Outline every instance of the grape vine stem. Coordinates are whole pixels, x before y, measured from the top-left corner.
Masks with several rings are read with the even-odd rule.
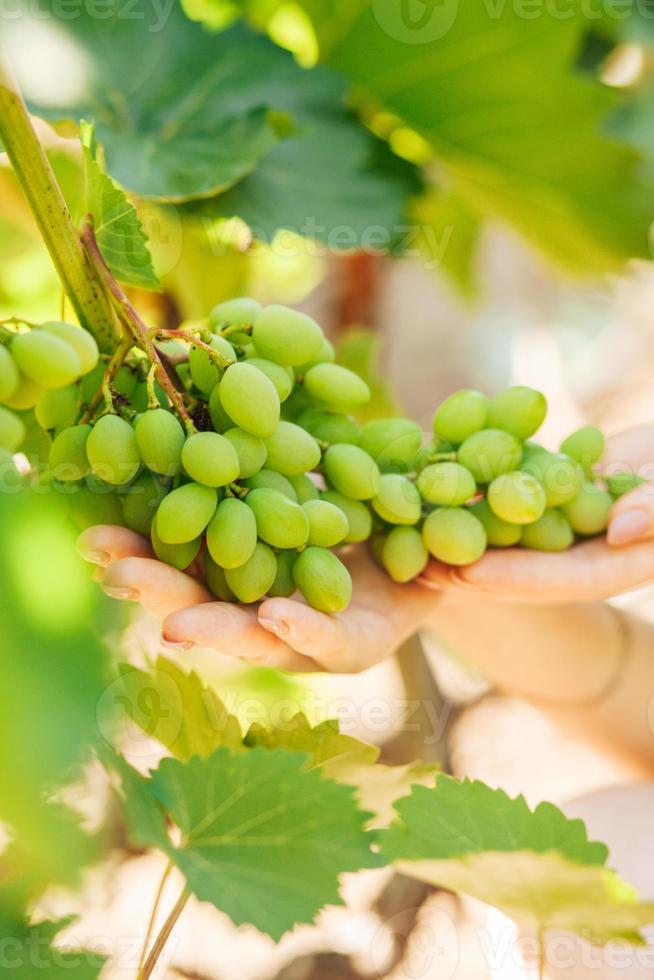
[[[173,869],[173,864],[169,861],[165,868],[156,892],[143,943],[139,959],[137,970],[137,976],[140,977],[147,954],[157,915],[166,883]]]
[[[173,908],[169,914],[154,942],[153,946],[137,976],[137,980],[148,980],[152,973],[175,926],[190,896],[190,892],[184,888]]]

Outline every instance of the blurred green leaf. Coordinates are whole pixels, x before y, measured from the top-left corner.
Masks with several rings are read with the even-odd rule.
[[[27,919],[12,915],[0,891],[0,957],[3,971],[14,980],[33,980],[37,977],[47,980],[97,980],[107,958],[91,951],[52,945],[58,934],[71,923],[72,918],[65,918],[55,921],[44,921],[32,926]]]
[[[475,284],[474,267],[475,252],[479,237],[481,223],[478,216],[473,213],[460,195],[454,192],[439,192],[434,191],[415,201],[410,209],[410,217],[420,231],[419,244],[428,264],[448,273],[464,293],[472,293]]]
[[[374,764],[379,756],[379,748],[339,732],[338,721],[328,720],[312,728],[305,715],[300,712],[270,731],[260,724],[253,724],[247,733],[245,741],[248,746],[260,746],[269,749],[280,748],[307,753],[311,759],[309,769],[321,769],[326,776],[336,779],[345,780],[350,771]]]

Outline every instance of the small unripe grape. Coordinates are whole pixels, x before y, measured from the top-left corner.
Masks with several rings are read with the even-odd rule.
[[[282,494],[292,501],[297,502],[298,498],[293,485],[290,480],[281,474],[275,471],[264,468],[257,473],[243,481],[245,487],[251,490],[260,489],[272,489]]]
[[[352,594],[352,580],[346,567],[332,552],[326,549],[313,546],[305,549],[296,559],[293,570],[296,585],[308,603],[315,608],[326,613],[335,613],[344,610],[349,604]]]
[[[487,541],[484,526],[470,510],[459,508],[442,508],[433,512],[427,517],[423,526],[423,540],[430,554],[442,562],[457,566],[470,564],[478,560],[485,552]]]
[[[525,527],[523,531],[522,544],[529,549],[548,552],[558,552],[568,549],[574,542],[574,533],[568,521],[558,509],[547,510],[536,522]]]
[[[487,423],[488,428],[500,429],[511,433],[519,440],[523,441],[535,433],[544,420],[547,412],[547,402],[543,394],[532,388],[524,386],[514,386],[502,392],[490,400]]]
[[[348,523],[349,529],[348,533],[343,543],[358,543],[366,540],[370,537],[372,530],[372,515],[367,506],[361,502],[347,497],[334,490],[326,490],[321,495],[321,499],[328,501],[341,509],[345,515]]]
[[[538,481],[530,474],[519,471],[513,471],[496,478],[488,487],[487,500],[494,513],[503,520],[516,524],[531,524],[542,516],[546,508],[546,498],[544,490]]]
[[[280,417],[280,401],[275,387],[267,376],[247,362],[240,362],[227,369],[219,385],[220,401],[224,410],[236,425],[261,438],[266,438],[274,432]]]
[[[7,346],[0,345],[0,402],[4,402],[16,392],[19,384],[19,373],[13,358]]]
[[[156,522],[157,533],[165,544],[179,544],[186,543],[200,536],[207,526],[215,513],[218,497],[215,489],[196,483],[189,483],[174,490],[165,497],[157,511]]]
[[[625,471],[603,476],[604,480],[610,493],[615,500],[646,482],[644,478],[632,472]]]
[[[349,443],[354,445],[358,444],[361,433],[361,430],[355,421],[344,415],[340,414],[330,413],[322,409],[312,408],[304,411],[299,415],[297,422],[319,441],[329,443]]]
[[[265,595],[274,583],[277,571],[277,563],[275,555],[271,548],[263,542],[257,541],[254,552],[249,560],[238,568],[226,570],[225,577],[227,584],[239,601],[246,603],[252,603],[257,601]]]
[[[198,555],[202,544],[201,535],[188,541],[173,544],[162,541],[158,532],[158,512],[152,520],[150,536],[153,549],[156,556],[159,560],[179,570],[183,570],[189,567]]]
[[[94,370],[99,361],[99,352],[97,344],[92,334],[84,328],[60,321],[51,321],[43,324],[41,329],[58,337],[70,345],[77,353],[81,368],[81,374],[85,375]]]
[[[372,505],[375,511],[383,520],[393,524],[404,525],[416,524],[421,516],[422,501],[417,487],[406,477],[400,474],[391,473],[381,475],[379,492],[372,500]]]
[[[208,526],[206,534],[208,549],[214,561],[223,568],[235,568],[245,563],[252,556],[257,540],[257,530],[254,512],[247,504],[237,498],[226,498],[219,503],[214,516]]]
[[[381,477],[379,469],[376,463],[368,454],[358,447],[348,444],[333,444],[326,452],[323,459],[323,464],[327,478],[336,490],[348,497],[361,500],[366,499],[371,499],[379,493]]]
[[[586,536],[590,536],[602,533],[608,526],[610,512],[613,505],[613,499],[610,493],[589,481],[584,481],[580,490],[575,499],[564,505],[561,509],[563,516],[567,519],[575,533]]]
[[[67,342],[50,333],[36,329],[29,332],[15,336],[11,345],[11,352],[21,373],[30,380],[44,388],[60,388],[69,385],[82,374],[81,362],[76,350]]]
[[[392,579],[399,583],[405,583],[417,577],[425,568],[429,559],[429,554],[422,538],[420,531],[413,527],[398,527],[392,529],[384,541],[381,556],[382,564]]]
[[[601,431],[593,426],[586,426],[577,430],[564,440],[560,446],[561,451],[574,459],[580,464],[588,474],[592,468],[603,456],[605,449],[605,438]]]
[[[218,565],[212,558],[207,550],[203,557],[205,581],[210,591],[217,599],[223,602],[233,602],[237,601],[236,597],[227,583],[225,570]]]
[[[150,537],[153,520],[159,505],[167,492],[167,487],[161,482],[161,478],[146,470],[134,480],[124,492],[122,500],[124,525],[131,530],[146,537]]]
[[[21,418],[6,408],[0,406],[0,447],[7,450],[11,453],[15,452],[24,440],[26,433],[26,428]]]
[[[311,360],[322,347],[324,336],[320,327],[310,316],[280,305],[272,305],[263,309],[254,320],[252,338],[258,354],[262,357],[283,365],[294,366]]]
[[[367,384],[356,374],[348,369],[336,364],[327,363],[317,365],[309,370],[304,377],[305,388],[315,400],[333,411],[347,413],[365,405],[370,399],[370,390]]]
[[[214,432],[198,432],[188,437],[183,446],[181,454],[182,464],[186,472],[195,482],[210,487],[222,487],[236,480],[239,474],[239,458],[233,445],[223,436]]]
[[[65,429],[57,435],[51,446],[49,456],[49,468],[56,480],[63,482],[74,482],[80,480],[89,473],[90,469],[86,448],[88,439],[92,430],[89,424],[75,426]]]
[[[489,483],[498,476],[513,470],[519,465],[522,455],[522,447],[516,438],[510,433],[495,429],[483,429],[467,438],[460,447],[458,453],[458,461],[470,471],[477,483]]]
[[[477,502],[470,509],[471,513],[481,521],[486,532],[488,544],[494,547],[513,547],[521,541],[523,533],[523,525],[513,524],[503,520],[495,514],[489,506],[488,501],[484,499]]]
[[[306,515],[301,506],[275,490],[262,488],[250,491],[245,499],[246,503],[254,512],[258,534],[261,539],[274,547],[284,549],[300,547],[307,542],[309,533],[309,523]]]
[[[237,454],[239,465],[238,479],[245,479],[259,472],[266,462],[266,446],[262,440],[240,428],[234,427],[224,432],[224,437],[233,447]]]
[[[135,476],[141,464],[141,459],[132,425],[116,415],[104,415],[93,427],[87,442],[87,454],[93,472],[107,483],[114,485],[119,485],[128,482]]]
[[[137,369],[123,364],[118,370],[115,375],[112,382],[112,387],[120,394],[129,399],[134,395],[139,379]],[[102,367],[98,382],[90,392],[86,390],[85,385],[87,378],[84,379],[82,389],[85,400],[89,400],[100,385],[104,371]]]
[[[122,510],[117,496],[114,491],[107,493],[99,493],[84,485],[74,489],[68,498],[68,512],[71,520],[79,530],[102,524],[122,526],[123,522]]]
[[[545,491],[547,507],[552,508],[558,507],[574,498],[579,491],[583,477],[583,472],[579,463],[564,453],[551,453],[543,449],[539,451],[534,449],[524,454],[520,466],[521,471],[529,473],[536,478]]]
[[[369,420],[363,427],[358,445],[376,461],[381,471],[408,472],[412,469],[414,461],[422,443],[422,431],[417,424],[408,419],[398,418]]]
[[[462,443],[472,435],[485,427],[487,422],[488,408],[488,399],[480,392],[475,390],[463,389],[450,396],[440,405],[435,414],[433,422],[434,432],[441,438],[454,444]]]
[[[19,384],[11,396],[4,399],[4,403],[10,408],[18,410],[26,410],[34,407],[45,390],[29,378],[21,375],[19,379]]]
[[[193,345],[190,350],[188,359],[190,375],[194,385],[204,394],[210,394],[219,380],[220,374],[219,367],[211,358],[207,351]],[[230,343],[224,338],[214,334],[209,341],[210,347],[229,361],[236,361],[236,352]]]
[[[294,381],[294,375],[292,367],[285,367],[274,362],[263,358],[251,357],[245,362],[255,367],[267,376],[276,388],[280,401],[283,402],[289,397],[293,389]]]
[[[334,346],[327,338],[323,337],[321,347],[311,360],[300,365],[297,365],[296,371],[299,376],[304,376],[310,369],[319,364],[326,363],[334,363],[336,356]]]
[[[149,408],[149,395],[147,383],[138,381],[130,401],[130,406],[138,413],[145,413]],[[159,384],[155,381],[154,388],[154,393],[157,399],[159,406],[163,408],[169,408],[170,404],[169,399]]]
[[[220,384],[217,384],[212,391],[209,400],[208,405],[209,413],[213,427],[218,433],[224,433],[228,430],[234,428],[235,424],[225,410],[220,397]]]
[[[305,501],[302,507],[308,519],[309,525],[308,544],[329,548],[343,542],[349,532],[349,527],[347,519],[343,511],[333,504],[323,499]]]
[[[312,470],[319,464],[321,457],[321,451],[315,439],[301,427],[293,423],[283,420],[278,423],[274,432],[264,440],[267,454],[266,459],[266,467],[281,473],[286,476],[296,476]]]
[[[173,414],[165,409],[160,408],[146,411],[134,425],[136,443],[144,464],[153,472],[170,477],[176,475],[181,467],[181,454],[186,438],[181,424]]]
[[[73,424],[77,416],[77,408],[79,393],[78,385],[71,385],[65,388],[50,389],[43,392],[35,406],[35,416],[40,426],[45,430],[58,429]]]
[[[320,496],[320,492],[318,488],[311,478],[305,474],[289,477],[289,481],[292,485],[299,503],[302,504],[310,500],[317,500]]]
[[[457,463],[447,461],[428,465],[420,472],[417,482],[418,489],[424,500],[434,504],[448,506],[459,506],[470,500],[475,494],[477,490],[474,478],[467,468]]]
[[[245,297],[239,297],[224,301],[214,306],[209,315],[210,324],[214,327],[229,326],[237,324],[251,325],[261,311],[262,307],[256,300]]]
[[[297,552],[293,550],[282,550],[277,553],[277,570],[275,579],[272,585],[268,590],[268,595],[272,597],[289,597],[294,593],[296,588],[293,573],[293,569],[297,556]]]

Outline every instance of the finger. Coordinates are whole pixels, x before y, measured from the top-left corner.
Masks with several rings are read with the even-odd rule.
[[[616,501],[611,511],[609,527],[607,533],[607,540],[610,546],[619,547],[631,544],[636,541],[648,540],[654,537],[654,485],[646,484],[631,491]]]
[[[112,563],[107,570],[103,585],[105,592],[114,598],[135,601],[162,619],[180,609],[212,601],[212,596],[200,583],[190,576],[154,559],[130,557]]]
[[[637,472],[646,479],[650,480],[654,479],[654,425],[642,425],[613,436],[608,440],[605,453],[601,461],[601,468],[603,472],[612,473],[623,471]]]
[[[77,541],[77,548],[83,558],[87,561],[100,566],[106,566],[117,560],[128,557],[138,557],[149,558],[154,556],[149,542],[144,538],[130,530],[121,526],[105,525],[98,525],[89,528],[82,532]]]
[[[220,653],[258,664],[296,672],[318,671],[315,661],[294,651],[278,636],[261,628],[257,618],[256,608],[227,603],[212,602],[204,605],[178,611],[168,616],[164,622],[162,632],[165,643],[181,649],[189,649],[194,646],[215,650]]]

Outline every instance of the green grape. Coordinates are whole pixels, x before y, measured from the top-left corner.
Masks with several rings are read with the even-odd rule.
[[[237,601],[236,597],[227,583],[225,570],[218,565],[211,557],[208,551],[205,551],[203,558],[205,580],[208,587],[212,594],[218,599],[223,602],[233,602]]]
[[[346,566],[330,551],[321,547],[310,546],[300,553],[295,562],[293,569],[293,574],[296,585],[308,603],[315,608],[325,613],[335,613],[344,610],[348,605],[352,596],[352,581]]]
[[[467,468],[457,463],[447,461],[428,465],[420,473],[417,480],[417,487],[424,500],[433,504],[457,507],[469,501],[477,492],[476,484],[473,476]]]
[[[245,479],[254,475],[261,470],[265,463],[267,453],[265,444],[262,440],[240,428],[236,427],[224,431],[224,438],[233,446],[238,458],[239,468],[238,479]]]
[[[21,410],[30,409],[34,407],[44,391],[44,388],[27,377],[20,376],[18,387],[11,396],[4,399],[4,404],[12,409]]]
[[[320,327],[310,316],[281,305],[272,305],[263,309],[254,320],[252,338],[259,356],[286,366],[294,366],[311,360],[322,347],[324,336]]]
[[[220,374],[219,368],[204,349],[195,346],[191,346],[188,359],[190,375],[194,385],[204,394],[209,395],[219,380]],[[217,335],[213,335],[208,343],[210,347],[229,361],[236,361],[236,352],[230,343],[225,339]]]
[[[488,427],[509,432],[519,440],[523,441],[535,433],[544,420],[547,412],[547,402],[543,394],[532,388],[524,386],[514,386],[502,392],[490,400],[487,423]]]
[[[278,424],[273,434],[264,440],[267,452],[266,467],[281,473],[286,476],[297,476],[312,470],[319,464],[321,457],[320,447],[313,437],[301,427],[293,423],[282,420]]]
[[[211,520],[216,510],[218,497],[215,489],[195,483],[189,483],[176,488],[164,498],[157,512],[156,521],[157,532],[162,541],[167,544],[181,544],[186,543],[200,536]]]
[[[608,490],[614,499],[617,499],[646,482],[644,478],[632,472],[624,471],[622,472],[617,472],[611,475],[605,475],[604,478]]]
[[[59,388],[68,386],[82,374],[81,362],[76,350],[67,342],[52,334],[36,329],[26,333],[17,335],[12,339],[11,352],[21,373],[27,378],[43,388]]]
[[[109,484],[118,485],[129,482],[136,474],[141,464],[141,460],[134,431],[128,422],[116,415],[104,415],[93,427],[87,442],[87,454],[93,472]]]
[[[43,392],[35,406],[35,416],[40,426],[45,430],[59,429],[73,424],[78,414],[78,407],[79,389],[77,385],[71,385],[65,388],[50,389]]]
[[[486,426],[488,411],[488,400],[481,392],[474,390],[464,389],[456,392],[445,400],[436,411],[433,422],[433,429],[436,435],[450,443],[457,444],[461,443]]]
[[[137,382],[134,392],[130,400],[131,407],[138,413],[145,413],[149,408],[149,396],[148,387],[146,382]],[[154,392],[160,407],[169,409],[170,405],[169,399],[159,384],[155,381],[154,388]]]
[[[296,588],[293,573],[293,569],[297,556],[297,552],[293,550],[282,550],[277,553],[277,570],[275,579],[272,585],[268,590],[268,595],[272,597],[289,597],[295,592]]]
[[[552,508],[558,507],[573,499],[580,489],[583,476],[583,472],[578,462],[563,453],[551,453],[543,449],[531,449],[523,454],[523,459],[520,464],[521,471],[529,473],[536,478],[545,491],[547,507]]]
[[[285,367],[274,362],[266,359],[254,356],[247,358],[247,363],[255,367],[267,376],[276,388],[279,398],[282,403],[289,397],[293,389],[295,377],[292,367]]]
[[[257,473],[243,481],[244,486],[250,490],[265,488],[275,490],[296,503],[298,499],[293,485],[290,480],[275,471],[264,468]]]
[[[312,404],[312,400],[303,385],[295,386],[291,394],[281,406],[281,417],[288,421],[296,421],[298,417],[310,408]]]
[[[126,365],[122,365],[115,374],[112,382],[112,386],[114,390],[128,399],[131,399],[135,392],[139,379],[138,373],[137,369]],[[84,393],[85,400],[88,400],[93,395],[95,390],[101,386],[98,382],[88,394]],[[104,372],[104,367],[99,379],[100,383]]]
[[[80,480],[90,472],[90,466],[86,450],[88,439],[92,430],[89,424],[75,426],[62,430],[56,437],[51,446],[49,456],[49,468],[55,479],[62,482],[72,482]]]
[[[381,562],[392,579],[399,583],[405,583],[417,577],[425,568],[429,559],[429,554],[423,541],[421,533],[415,527],[399,526],[392,529],[384,541],[381,554]]]
[[[370,390],[367,384],[357,374],[342,366],[330,363],[318,364],[309,370],[304,377],[305,388],[314,399],[333,411],[347,413],[363,406],[370,400]]]
[[[302,507],[307,517],[309,525],[308,544],[329,548],[343,542],[349,533],[349,527],[347,519],[343,511],[338,507],[324,499],[314,499],[303,503]]]
[[[134,425],[136,443],[143,462],[153,472],[170,477],[175,476],[181,469],[181,455],[185,440],[184,430],[175,416],[165,409],[160,408],[146,411]]]
[[[182,449],[181,457],[184,470],[195,482],[210,487],[224,487],[238,478],[240,468],[238,455],[233,445],[222,435],[209,431],[195,433],[187,438]]]
[[[516,438],[510,433],[500,430],[488,428],[477,432],[467,438],[460,447],[458,453],[458,462],[469,470],[477,483],[489,483],[498,476],[511,471],[519,465],[522,455],[522,447]]]
[[[383,557],[383,551],[387,536],[383,533],[375,533],[370,540],[370,550],[371,556],[376,564],[381,568],[384,568]]]
[[[224,569],[237,567],[245,563],[252,555],[257,541],[257,527],[253,509],[241,500],[234,498],[226,498],[220,502],[206,532],[207,546],[213,560]]]
[[[190,376],[190,368],[188,362],[183,362],[175,364],[175,371],[177,376],[184,388],[188,390],[191,386],[192,380]]]
[[[328,448],[323,458],[323,463],[326,476],[335,489],[346,496],[355,499],[371,499],[379,493],[381,482],[381,475],[377,464],[368,454],[358,447],[348,444],[334,444]]]
[[[521,541],[523,533],[523,526],[504,521],[495,514],[489,506],[488,501],[484,499],[479,501],[470,507],[470,512],[481,521],[486,532],[488,544],[494,547],[513,547]]]
[[[356,422],[345,415],[330,413],[318,408],[310,408],[301,413],[297,419],[297,423],[307,430],[313,437],[321,442],[330,443],[349,443],[354,445],[358,444],[361,432]]]
[[[76,352],[80,362],[81,374],[85,375],[94,370],[98,363],[99,357],[99,352],[97,344],[92,334],[83,328],[61,321],[52,321],[42,324],[41,329],[57,337],[71,346]]]
[[[307,542],[309,534],[309,524],[307,516],[301,506],[275,490],[262,488],[250,491],[245,499],[246,503],[254,513],[258,535],[264,542],[277,548],[284,549],[301,547]]]
[[[294,490],[299,503],[303,504],[310,500],[316,500],[320,498],[320,492],[318,488],[308,475],[304,474],[299,475],[288,478]]]
[[[412,470],[419,474],[428,466],[438,462],[454,462],[457,456],[456,452],[451,444],[439,439],[435,437],[432,444],[424,446],[418,450],[410,466]]]
[[[382,472],[408,472],[412,469],[414,461],[422,443],[422,431],[416,423],[404,418],[391,418],[368,421],[362,428],[358,445],[376,461]]]
[[[21,418],[6,408],[0,406],[0,447],[14,453],[25,439],[26,433],[25,425]]]
[[[280,417],[280,401],[276,389],[270,379],[255,367],[245,362],[240,362],[227,369],[219,385],[219,395],[223,408],[236,425],[261,438],[266,438],[274,432]]]
[[[585,536],[590,536],[602,533],[608,526],[610,512],[614,501],[610,493],[590,481],[584,481],[578,494],[573,500],[562,506],[561,511],[570,524],[575,533]]]
[[[529,524],[539,519],[543,514],[546,508],[546,495],[540,483],[530,474],[519,471],[514,471],[498,477],[489,485],[487,495],[488,503],[495,514],[503,520],[516,524]]]
[[[523,531],[522,543],[524,547],[534,550],[549,552],[559,552],[568,549],[574,542],[574,533],[568,521],[558,509],[552,509],[546,511],[537,521],[525,527]]]
[[[220,384],[217,384],[212,391],[208,403],[208,409],[212,424],[217,432],[224,433],[228,430],[234,428],[235,424],[225,410],[222,403],[220,395]]]
[[[400,474],[382,474],[380,481],[379,493],[372,499],[372,505],[376,513],[387,523],[409,525],[416,524],[421,516],[422,501],[417,487],[406,477]]]
[[[126,527],[133,531],[146,537],[150,537],[153,520],[158,507],[167,492],[167,485],[162,484],[160,477],[146,470],[136,478],[125,490],[122,497],[123,520]]]
[[[152,520],[150,536],[153,549],[156,556],[159,560],[179,570],[183,570],[189,567],[199,554],[202,543],[201,535],[186,542],[172,544],[162,541],[158,532],[158,511]]]
[[[470,510],[461,508],[441,508],[428,515],[423,526],[423,540],[430,554],[442,562],[457,566],[470,564],[478,560],[484,553],[487,543],[486,535],[483,524]]]
[[[239,601],[246,603],[252,603],[258,601],[269,591],[275,580],[277,572],[277,562],[274,552],[265,543],[258,541],[251,557],[241,567],[225,570],[225,578],[227,584]]]
[[[581,464],[586,473],[590,474],[591,469],[603,456],[605,449],[605,439],[600,430],[593,426],[586,426],[579,429],[566,438],[560,446],[560,450]]]
[[[14,394],[18,388],[19,384],[19,373],[13,358],[9,350],[6,346],[0,344],[0,402],[4,402]]]
[[[252,298],[240,297],[224,301],[214,306],[209,315],[209,321],[213,327],[229,326],[237,324],[252,324],[262,309],[261,305]]]
[[[323,337],[322,345],[318,351],[311,360],[296,367],[296,372],[299,376],[303,376],[312,368],[319,364],[328,363],[334,363],[336,356],[334,346],[327,338]]]
[[[99,493],[87,486],[83,485],[75,488],[68,498],[68,513],[71,521],[81,531],[96,525],[123,525],[123,515],[119,500],[115,492],[106,493],[106,492]]]
[[[366,505],[359,501],[346,497],[334,490],[327,490],[321,493],[321,499],[328,501],[341,509],[345,515],[348,522],[349,530],[347,535],[344,539],[344,543],[358,543],[366,540],[370,537],[372,530],[372,514]]]

